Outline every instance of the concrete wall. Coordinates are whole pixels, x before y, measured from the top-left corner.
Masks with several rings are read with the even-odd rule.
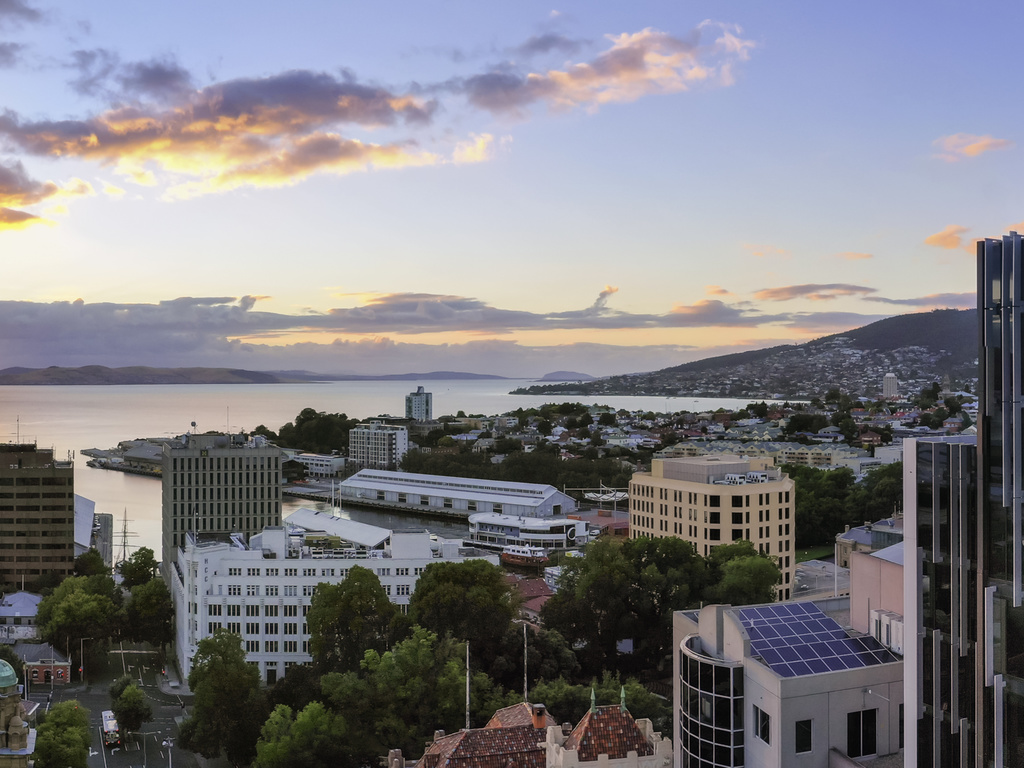
[[[862,633],[871,634],[869,615],[871,609],[883,609],[904,615],[903,566],[890,562],[863,552],[852,552],[850,558],[850,623],[853,628]]]

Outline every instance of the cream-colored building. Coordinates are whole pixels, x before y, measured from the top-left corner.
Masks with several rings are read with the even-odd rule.
[[[682,538],[694,544],[699,554],[706,557],[715,546],[741,540],[750,540],[759,551],[777,558],[783,579],[777,590],[778,600],[790,599],[792,586],[795,535],[794,516],[794,482],[766,459],[748,459],[733,455],[711,455],[698,457],[653,459],[651,472],[635,472],[630,483],[630,534],[634,539],[642,536]]]

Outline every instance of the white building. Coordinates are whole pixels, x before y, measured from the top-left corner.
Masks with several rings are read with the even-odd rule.
[[[198,541],[190,532],[185,546],[179,550],[171,586],[175,606],[177,659],[181,675],[188,676],[198,642],[222,628],[242,636],[248,661],[258,665],[262,679],[270,686],[293,665],[310,663],[309,634],[305,619],[315,587],[321,582],[334,583],[342,581],[354,565],[373,569],[393,603],[405,610],[420,574],[431,562],[460,562],[481,557],[497,565],[498,557],[466,546],[459,540],[434,540],[428,532],[396,532],[302,508],[288,517],[283,526],[268,527],[250,538],[248,546],[240,535]]]
[[[884,399],[891,400],[899,399],[899,388],[897,376],[891,372],[884,375],[882,385],[882,395]]]
[[[366,424],[362,424],[349,431],[349,459],[360,466],[372,469],[396,470],[409,447],[408,429],[403,426],[392,425],[373,421]]]
[[[474,545],[499,550],[507,546],[541,547],[547,550],[563,550],[583,547],[590,539],[586,521],[559,517],[519,517],[510,515],[482,512],[469,516],[469,539]]]
[[[676,612],[673,618],[674,709],[675,765],[760,766],[767,768],[820,768],[857,764],[854,760],[897,753],[902,746],[903,661],[870,636],[843,627],[831,614],[843,617],[849,614],[849,600],[833,599],[739,607],[711,604],[699,610]]]
[[[336,477],[344,470],[346,459],[342,456],[308,453],[295,453],[291,459],[305,465],[307,476],[318,478],[327,478]]]
[[[428,421],[432,420],[432,393],[425,392],[423,386],[418,386],[416,392],[406,395],[406,418],[418,421]]]
[[[362,470],[341,483],[338,490],[342,498],[401,509],[408,509],[426,512],[466,516],[479,512],[489,512],[520,517],[540,517],[563,516],[576,511],[576,500],[550,485],[388,471]]]

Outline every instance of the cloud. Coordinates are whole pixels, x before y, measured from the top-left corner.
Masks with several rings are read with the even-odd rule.
[[[717,296],[733,296],[734,294],[721,286],[715,285],[708,285],[703,288],[708,295]]]
[[[867,301],[871,301],[895,305],[934,308],[953,308],[968,309],[977,307],[977,295],[975,291],[960,293],[948,293],[932,294],[920,297],[903,299],[894,299],[882,297],[865,297]]]
[[[965,241],[963,235],[970,230],[966,227],[955,225],[949,225],[940,232],[931,235],[925,238],[924,243],[936,247],[951,250],[962,248],[971,251],[973,242],[969,240]]]
[[[9,22],[17,23],[28,22],[37,22],[42,20],[42,13],[23,0],[0,0],[0,27]]]
[[[962,133],[939,137],[933,143],[940,151],[936,156],[948,162],[955,162],[970,157],[975,157],[989,151],[1007,149],[1013,146],[1013,142],[1005,139],[998,139],[988,135],[978,135]]]
[[[480,74],[452,83],[452,87],[463,92],[472,105],[491,112],[520,115],[531,105],[541,103],[551,109],[562,110],[583,106],[592,109],[604,104],[630,102],[647,95],[673,93],[687,90],[696,85],[730,85],[734,79],[732,68],[735,62],[748,60],[753,43],[739,38],[732,29],[707,21],[691,34],[689,39],[682,39],[649,27],[639,32],[607,36],[612,45],[589,62],[576,63],[562,70],[523,74],[505,69]],[[717,31],[718,37],[710,41],[705,38]]]
[[[489,159],[494,136],[488,133],[472,134],[470,140],[458,143],[452,155],[453,162],[457,164],[478,163]]]
[[[0,69],[7,69],[14,68],[20,61],[22,52],[26,46],[21,44],[10,42],[0,42]]]
[[[691,305],[675,305],[664,324],[674,327],[747,327],[788,320],[788,315],[766,315],[744,308],[728,305],[718,300],[701,300]]]
[[[3,207],[0,207],[0,231],[23,229],[34,224],[45,223],[45,220],[33,214]]]
[[[801,298],[817,301],[833,300],[843,296],[863,296],[877,292],[872,288],[849,284],[804,284],[800,285],[786,286],[759,290],[753,294],[756,299],[772,301],[786,301]]]
[[[124,93],[134,97],[149,97],[162,101],[180,97],[193,89],[193,79],[191,74],[172,59],[167,57],[140,62],[134,62],[124,66],[116,77]]]
[[[94,95],[102,93],[105,89],[107,82],[117,70],[120,64],[119,56],[114,52],[107,49],[98,48],[89,50],[75,50],[65,66],[78,74],[69,83],[76,92],[82,95]]]
[[[118,198],[123,196],[127,193],[124,189],[104,181],[102,188],[104,193],[108,196]]]
[[[572,39],[560,34],[550,32],[528,38],[525,42],[514,48],[509,52],[519,56],[528,57],[556,52],[568,55],[576,54],[586,41]]]
[[[762,245],[747,243],[743,243],[742,247],[749,251],[753,255],[759,257],[789,257],[789,251],[784,249],[769,245]]]
[[[199,180],[178,186],[171,198],[235,188],[242,185],[271,186],[290,184],[320,170],[337,173],[370,167],[391,167],[437,163],[437,157],[415,149],[411,142],[367,143],[322,130],[326,126],[356,125],[366,127],[428,123],[436,106],[433,102],[325,74],[307,71],[292,71],[270,77],[225,81],[188,94],[170,107],[156,108],[140,105],[123,105],[83,120],[26,121],[10,111],[0,114],[0,137],[9,145],[33,155],[87,159],[115,167],[119,173],[144,182],[154,168]],[[137,87],[169,93],[183,84],[169,66],[136,70]],[[110,75],[93,76],[95,69],[107,70],[108,64],[101,53],[83,65],[83,88]]]
[[[837,258],[848,260],[859,260],[870,259],[874,257],[873,254],[860,252],[843,252],[838,254],[837,253]]]

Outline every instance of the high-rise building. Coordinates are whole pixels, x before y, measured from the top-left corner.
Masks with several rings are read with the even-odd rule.
[[[55,460],[52,449],[39,449],[35,444],[0,444],[0,585],[8,587],[19,586],[23,579],[34,584],[41,577],[51,575],[62,577],[72,574],[74,565],[75,508],[73,462]]]
[[[630,536],[669,537],[681,538],[694,544],[698,554],[706,557],[715,546],[741,540],[750,540],[760,552],[776,557],[782,574],[782,582],[777,589],[778,598],[782,601],[791,597],[795,542],[793,480],[774,467],[771,459],[748,459],[733,455],[718,454],[698,457],[653,459],[651,472],[635,472],[630,481]]]
[[[366,424],[361,424],[349,431],[349,460],[361,467],[371,469],[394,470],[398,469],[402,459],[408,450],[409,444],[408,429],[403,426],[387,424],[377,421],[373,421]]]
[[[887,400],[893,400],[899,398],[899,388],[897,376],[894,373],[890,372],[883,377],[882,390],[882,397]]]
[[[1024,612],[1022,502],[1024,498],[1024,396],[1021,310],[1024,270],[1022,237],[1013,231],[1003,238],[980,241],[977,247],[979,358],[977,444],[973,467],[970,447],[954,441],[917,442],[905,463],[905,509],[916,518],[906,522],[907,553],[917,551],[918,568],[907,567],[905,589],[908,609],[908,634],[916,624],[919,642],[906,656],[907,765],[1011,766],[1024,764]]]
[[[162,567],[164,578],[169,582],[178,549],[185,545],[186,532],[254,535],[265,527],[281,525],[281,473],[282,451],[261,438],[247,439],[243,435],[213,434],[198,435],[188,434],[179,442],[170,442],[164,446],[162,475],[163,491],[162,516]]]
[[[406,395],[406,418],[418,421],[428,421],[432,419],[432,393],[425,392],[423,386],[418,386],[416,392]]]

